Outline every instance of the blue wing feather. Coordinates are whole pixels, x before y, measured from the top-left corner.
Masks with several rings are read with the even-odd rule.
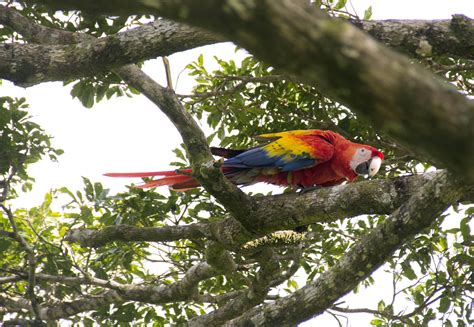
[[[285,159],[284,155],[280,156],[269,156],[266,150],[260,148],[254,148],[244,152],[234,157],[224,160],[223,167],[240,168],[272,167],[278,168],[282,171],[291,171],[313,166],[316,164],[316,160],[308,158],[307,156],[292,156],[291,160]]]
[[[302,158],[303,159],[299,159],[292,161],[281,167],[281,171],[285,172],[286,171],[292,171],[301,169],[314,166],[316,164],[316,160],[312,159],[308,159]]]
[[[232,158],[228,159],[224,161],[224,167],[244,168],[255,167],[260,167],[273,166],[276,158],[274,157],[269,157],[263,149],[259,148],[254,148],[240,154]]]

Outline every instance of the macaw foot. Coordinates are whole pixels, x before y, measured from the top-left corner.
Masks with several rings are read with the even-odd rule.
[[[298,193],[301,195],[321,188],[323,187],[316,185],[315,186],[307,187],[301,186]]]

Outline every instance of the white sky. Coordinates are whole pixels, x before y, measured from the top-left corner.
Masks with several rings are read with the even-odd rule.
[[[124,97],[102,102],[90,109],[83,108],[78,100],[71,99],[68,87],[63,87],[61,82],[47,83],[25,89],[16,87],[5,81],[0,87],[0,96],[25,96],[31,108],[30,112],[38,123],[54,138],[53,145],[66,151],[57,164],[45,161],[31,167],[30,171],[37,181],[32,192],[23,197],[18,205],[28,206],[38,204],[47,190],[58,187],[67,186],[74,190],[83,186],[81,176],[85,176],[94,181],[99,181],[115,191],[122,190],[131,180],[106,178],[101,175],[105,172],[120,171],[143,171],[167,169],[169,162],[175,160],[172,151],[182,141],[172,125],[158,109],[142,96],[137,96],[131,99]],[[468,0],[353,0],[352,3],[360,17],[370,4],[373,9],[373,19],[448,19],[453,14],[463,14],[474,18],[474,0]],[[229,43],[192,50],[170,56],[172,71],[175,77],[190,62],[196,59],[199,54],[203,52],[206,64],[214,64],[211,56],[215,54],[224,59],[235,58],[235,47]],[[376,308],[375,299],[380,299],[380,290],[388,299],[391,287],[383,277],[381,282],[376,286],[355,296],[349,296],[344,299],[353,305]],[[160,83],[164,84],[164,77],[161,60],[151,60],[145,64],[145,71]],[[177,93],[189,93],[193,80],[182,73],[177,88]],[[315,320],[301,326],[338,326],[332,317],[319,317]],[[367,326],[369,321],[365,315],[352,315],[348,326]]]

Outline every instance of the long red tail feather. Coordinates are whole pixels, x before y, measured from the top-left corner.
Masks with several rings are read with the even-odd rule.
[[[173,171],[167,171],[145,172],[137,172],[115,173],[105,173],[104,176],[113,177],[143,177],[164,176],[173,176],[180,175],[177,171],[171,170]],[[193,171],[190,169],[184,169],[179,171],[186,173],[190,173]]]
[[[171,186],[171,189],[175,191],[185,191],[190,189],[195,188],[199,186],[199,183],[194,179],[189,179],[189,180],[178,183],[175,184]]]
[[[178,175],[174,176],[168,176],[158,179],[147,182],[143,184],[137,185],[134,187],[143,188],[147,188],[163,186],[168,186],[174,189],[175,184],[176,185],[182,184],[184,183],[195,182],[196,186],[194,187],[198,186],[197,184],[192,177],[184,175]]]
[[[189,174],[193,172],[191,168],[178,171],[168,171],[146,172],[115,173],[107,173],[103,176],[114,177],[145,177],[164,176],[158,179],[149,181],[139,185],[135,185],[135,187],[140,188],[149,188],[161,186],[168,186],[173,189],[181,191],[191,188],[199,186],[198,182],[191,176],[180,174],[180,172]]]

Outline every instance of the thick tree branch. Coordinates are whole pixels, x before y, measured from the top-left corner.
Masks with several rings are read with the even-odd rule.
[[[67,32],[41,26],[24,17],[13,9],[0,6],[0,23],[9,26],[30,41],[49,44],[4,44],[0,49],[0,76],[22,86],[28,86],[48,81],[65,80],[94,75],[100,72],[110,71],[123,65],[170,54],[205,45],[220,42],[220,38],[208,32],[163,19],[123,32],[98,39],[85,34]]]
[[[387,45],[412,56],[450,55],[468,59],[472,58],[473,38],[468,37],[474,29],[472,20],[462,15],[455,15],[452,20],[436,20],[432,21],[414,20],[359,21],[350,21],[355,25],[364,30],[372,36]],[[51,43],[50,40],[55,39],[57,44],[74,44],[92,40],[89,35],[82,33],[74,33],[46,27],[32,25],[30,20],[17,12],[13,9],[4,6],[0,8],[0,23],[9,26],[29,40],[36,43]],[[174,30],[172,38],[179,41],[171,44],[178,44],[181,39],[189,48],[194,47],[193,43],[197,41],[209,44],[221,41],[218,37],[193,28],[179,26],[175,23],[164,20],[156,22],[125,33],[136,35],[136,42],[141,42],[145,39],[153,41],[143,43],[147,51],[143,52],[140,59],[147,59],[150,49],[156,46],[155,40],[160,43],[155,34],[162,34]],[[110,64],[114,65],[116,61],[122,60],[122,63],[130,63],[127,58],[110,60]],[[188,36],[182,37],[181,33],[189,33],[193,35],[194,39],[190,45]],[[162,47],[156,47],[157,53],[155,57],[164,53]],[[67,80],[79,76],[73,76],[78,71],[71,71],[72,76],[64,76]],[[170,46],[167,54],[181,49]],[[113,52],[111,56],[124,56],[124,52]],[[87,62],[74,62],[75,66],[91,64]],[[37,83],[42,81],[33,78],[27,83]],[[111,69],[111,67],[105,67],[97,65],[98,69]],[[89,60],[98,59],[96,55]],[[134,47],[141,50],[144,46]],[[50,65],[57,66],[53,61]],[[52,62],[56,57],[51,57]],[[151,27],[156,28],[155,32]],[[32,69],[31,74],[35,73]]]
[[[207,314],[196,317],[189,322],[188,326],[220,326],[227,321],[242,314],[248,310],[263,302],[271,288],[277,286],[288,279],[298,270],[300,257],[302,252],[301,249],[292,256],[293,263],[287,271],[283,272],[281,267],[280,257],[271,249],[265,249],[258,254],[257,258],[260,268],[255,277],[250,284],[248,288],[243,291],[237,296],[229,300],[226,304],[215,310]]]
[[[453,15],[453,19],[447,20],[401,20],[397,19],[383,20],[358,20],[354,19],[348,20],[354,25],[363,30],[379,41],[401,52],[414,56],[449,56],[470,59],[474,59],[473,51],[474,45],[474,40],[471,36],[474,32],[474,21],[463,15]],[[31,1],[32,2],[39,2],[47,4],[54,8],[82,9],[93,12],[104,12],[127,15],[131,13],[151,13],[157,11],[151,2],[139,1],[131,2],[126,0],[116,1],[113,7],[99,1],[90,2],[70,0],[64,1],[59,5],[56,1],[49,0]],[[157,1],[154,3],[162,3],[165,1]]]
[[[203,280],[218,275],[218,271],[207,263],[199,263],[189,269],[183,277],[177,282],[167,285],[140,285],[122,284],[109,280],[87,277],[76,277],[56,276],[44,274],[38,274],[36,279],[40,280],[65,284],[70,285],[93,285],[109,289],[98,296],[88,296],[69,302],[62,302],[49,306],[44,306],[38,305],[38,317],[44,320],[56,320],[70,317],[79,313],[97,309],[110,304],[118,305],[126,301],[135,301],[156,304],[190,300],[196,297],[198,283]],[[4,307],[9,312],[13,312],[12,308],[19,307],[24,310],[33,311],[31,304],[23,299],[14,300],[0,297],[0,307]],[[27,278],[27,274],[21,274],[20,277]]]
[[[142,241],[151,242],[167,242],[182,239],[187,239],[191,240],[204,238],[209,228],[208,224],[190,224],[192,225],[176,226],[154,227],[146,227],[142,228],[126,225],[119,225],[107,226],[100,230],[92,229],[71,229],[65,239],[66,241],[79,243],[83,246],[98,247],[113,241],[132,242]]]
[[[197,2],[190,0],[171,1],[167,0],[109,2],[105,1],[85,1],[67,0],[56,6],[80,9],[93,9],[114,14],[153,13],[218,32],[247,49],[261,59],[290,74],[302,82],[317,86],[324,93],[368,118],[375,125],[416,152],[426,154],[454,170],[470,182],[474,182],[474,141],[474,103],[461,94],[451,85],[436,78],[432,73],[379,43],[349,23],[329,17],[316,7],[288,0],[253,0],[244,2],[207,0]]]
[[[24,310],[30,310],[31,312],[31,301],[30,303],[27,299],[21,298],[11,298],[0,296],[0,308],[4,308],[10,312],[18,312]]]
[[[42,44],[53,44],[53,42],[57,44],[74,44],[90,40],[95,38],[85,33],[72,33],[68,31],[47,27],[38,24],[21,14],[15,9],[2,5],[0,8],[0,22],[1,24],[9,27],[30,42]]]
[[[22,279],[21,277],[17,276],[7,276],[5,277],[0,277],[0,284],[8,284],[14,282],[15,282]]]
[[[50,306],[41,307],[40,312],[41,317],[45,320],[57,320],[70,317],[80,313],[99,309],[110,304],[119,305],[126,301],[116,290],[110,290],[99,295],[91,296],[87,296],[69,302],[66,301]]]
[[[253,307],[263,302],[270,288],[271,281],[279,275],[280,271],[278,262],[274,257],[274,251],[268,248],[260,257],[261,268],[247,289],[238,296],[230,300],[224,305],[208,314],[199,316],[191,320],[188,325],[191,326],[218,326],[227,321],[243,313]]]
[[[434,20],[430,21],[422,20],[404,20],[360,21],[352,20],[351,23],[365,31],[373,37],[388,46],[408,55],[416,57],[447,56],[470,59],[474,59],[474,38],[471,37],[474,33],[474,20],[462,15],[454,15],[452,19],[448,20]]]
[[[283,194],[275,196],[256,198],[257,208],[253,215],[253,234],[249,234],[235,219],[229,218],[218,222],[150,228],[140,228],[126,225],[110,226],[100,230],[88,229],[73,229],[68,236],[68,241],[77,242],[84,246],[101,246],[107,242],[118,241],[132,242],[141,241],[157,242],[172,241],[179,239],[196,239],[205,238],[217,241],[231,249],[237,249],[245,243],[259,237],[278,230],[288,230],[314,223],[331,222],[348,217],[352,217],[364,214],[389,214],[404,203],[414,194],[419,192],[419,188],[428,181],[446,172],[440,171],[417,175],[407,176],[384,180],[370,180],[327,188],[323,188],[304,194]],[[470,190],[463,195],[463,201],[474,201],[474,190]]]
[[[200,281],[210,278],[219,274],[219,272],[212,266],[206,263],[199,263],[189,269],[185,276],[178,281],[170,285],[152,286],[154,285],[142,286],[128,285],[119,289],[119,293],[129,300],[133,300],[138,301],[157,304],[170,302],[183,301],[192,298],[197,291],[197,286]]]
[[[237,265],[231,253],[227,250],[220,244],[215,241],[209,240],[206,245],[205,258],[206,256],[206,262],[210,265],[217,271],[224,273],[228,273],[237,270]]]
[[[385,262],[400,245],[406,242],[422,230],[430,226],[449,205],[459,199],[464,191],[449,173],[443,172],[433,177],[416,193],[387,219],[366,235],[348,251],[341,258],[336,264],[323,274],[314,282],[302,288],[289,296],[268,304],[253,309],[229,323],[233,326],[246,326],[250,325],[271,326],[278,324],[295,324],[306,320],[321,313],[332,305],[334,301],[343,296],[357,286],[357,284],[366,278]]]

